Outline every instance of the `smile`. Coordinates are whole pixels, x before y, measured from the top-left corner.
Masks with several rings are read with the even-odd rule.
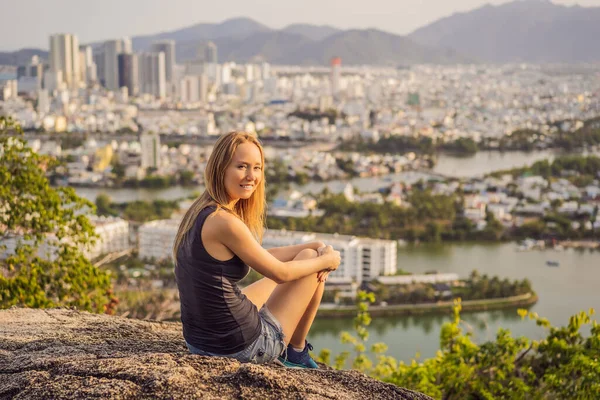
[[[252,185],[239,185],[245,190],[251,190],[255,187]]]

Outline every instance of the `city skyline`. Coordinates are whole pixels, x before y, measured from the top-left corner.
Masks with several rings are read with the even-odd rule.
[[[404,35],[441,18],[460,12],[467,12],[487,4],[499,5],[510,2],[505,0],[461,0],[450,3],[434,0],[424,2],[409,0],[402,4],[385,0],[376,0],[367,4],[359,3],[350,6],[347,1],[342,8],[335,0],[323,1],[307,0],[303,3],[283,4],[261,1],[250,4],[243,2],[231,4],[211,4],[210,10],[200,3],[189,0],[181,0],[167,4],[164,0],[118,2],[114,0],[108,0],[101,3],[76,2],[72,0],[55,0],[53,9],[47,9],[46,3],[39,0],[26,0],[8,5],[8,0],[0,0],[1,8],[9,11],[12,17],[0,26],[0,51],[12,51],[24,48],[48,49],[48,35],[65,32],[77,34],[82,44],[126,36],[132,37],[174,30],[200,23],[218,23],[231,18],[248,17],[273,29],[280,29],[295,23],[304,23],[318,25],[328,25],[341,29],[358,29],[375,28],[397,34]],[[600,0],[555,0],[551,3],[568,6],[577,5],[584,7],[600,6]],[[28,21],[28,29],[22,29],[23,21]],[[44,10],[38,13],[30,10]],[[113,23],[107,25],[109,18]]]

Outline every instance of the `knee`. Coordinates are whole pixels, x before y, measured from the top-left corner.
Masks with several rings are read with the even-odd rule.
[[[305,259],[316,258],[318,255],[317,251],[312,249],[304,249],[297,254],[296,258],[301,259]]]

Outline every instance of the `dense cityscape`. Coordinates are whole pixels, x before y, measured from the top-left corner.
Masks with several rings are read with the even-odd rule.
[[[0,66],[0,132],[10,137],[0,144],[0,161],[6,154],[6,180],[20,175],[36,183],[19,195],[30,207],[38,190],[53,190],[61,194],[36,210],[17,213],[19,202],[0,190],[0,270],[7,283],[16,262],[29,256],[40,270],[60,259],[107,273],[107,303],[95,310],[131,318],[178,321],[180,310],[172,259],[173,245],[181,219],[204,188],[204,173],[216,139],[232,130],[255,133],[265,147],[267,194],[267,230],[261,244],[266,248],[320,242],[332,245],[341,255],[341,266],[330,275],[316,323],[317,342],[337,349],[339,328],[328,324],[327,318],[346,320],[370,299],[377,339],[390,343],[393,356],[403,361],[412,358],[397,337],[405,333],[415,348],[433,358],[442,324],[458,303],[482,338],[492,329],[508,327],[518,333],[538,337],[546,323],[536,314],[550,313],[554,323],[565,324],[572,313],[594,306],[595,293],[590,283],[597,274],[600,244],[600,65],[596,64],[424,64],[391,66],[345,65],[342,57],[332,56],[329,65],[281,65],[259,57],[243,63],[220,59],[217,43],[208,40],[197,46],[197,59],[178,62],[176,41],[158,40],[137,51],[129,37],[82,45],[76,33],[50,34],[48,60],[35,55],[25,64]],[[444,156],[458,163],[501,153],[501,168],[460,176],[434,168]],[[52,207],[68,198],[74,205],[60,215],[72,221],[68,227],[52,233],[53,222],[39,222],[58,214]],[[24,289],[17,294],[0,287],[0,307],[23,305]],[[61,305],[39,295],[27,305],[42,308]],[[364,368],[372,376],[407,385],[409,381]],[[525,328],[515,309],[537,322],[539,327]],[[512,153],[533,157],[526,164],[511,162]],[[242,283],[247,286],[262,277],[252,270]],[[84,309],[97,302],[86,298],[72,303]],[[25,175],[28,159],[36,160],[35,174]],[[560,296],[574,296],[574,309],[564,306]],[[17,137],[24,140],[15,154],[9,152]],[[63,250],[72,244],[85,260]],[[419,347],[422,334],[435,345]],[[165,196],[173,188],[184,195]],[[518,355],[530,352],[521,343]],[[416,315],[427,315],[421,327]],[[79,284],[65,278],[65,287]],[[563,279],[567,292],[558,293]],[[319,360],[334,365],[326,355]],[[21,226],[10,218],[23,218]]]

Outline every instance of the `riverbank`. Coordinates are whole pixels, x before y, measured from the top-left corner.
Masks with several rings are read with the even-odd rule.
[[[388,316],[400,316],[430,314],[450,314],[454,304],[452,300],[443,302],[420,304],[405,304],[381,306],[369,306],[369,312],[373,317]],[[527,308],[538,302],[538,296],[534,293],[527,293],[521,295],[502,298],[464,301],[461,302],[463,313],[485,311],[512,308]],[[322,304],[317,313],[317,318],[350,318],[356,316],[356,306],[342,306],[331,304]]]

